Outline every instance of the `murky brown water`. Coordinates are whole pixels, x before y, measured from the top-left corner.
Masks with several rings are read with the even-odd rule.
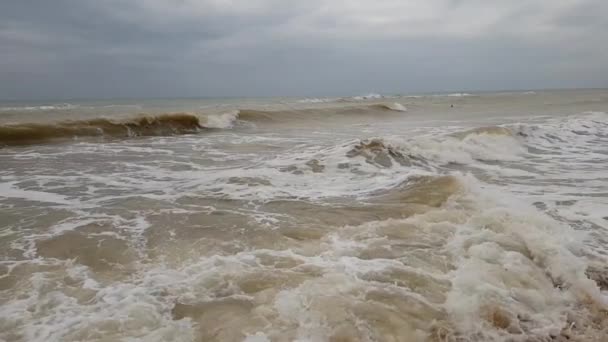
[[[608,334],[608,173],[608,92],[600,90],[550,92],[358,99],[207,100],[148,100],[137,103],[86,102],[59,106],[23,104],[0,105],[0,206],[0,341],[603,341]]]

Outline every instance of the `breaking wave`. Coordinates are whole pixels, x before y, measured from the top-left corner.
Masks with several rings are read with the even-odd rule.
[[[221,114],[177,113],[171,113],[156,115],[145,115],[124,119],[97,118],[85,120],[75,120],[45,123],[15,123],[0,125],[0,146],[12,146],[36,144],[89,137],[98,137],[125,138],[143,136],[157,136],[187,134],[199,132],[203,129],[215,128],[222,129],[232,128],[237,120],[259,124],[307,122],[326,119],[328,116],[348,118],[355,116],[362,116],[373,115],[385,112],[403,112],[407,110],[404,106],[398,103],[380,104],[334,108],[278,110],[265,110],[247,109],[237,110]]]
[[[403,105],[400,103],[399,103],[395,102],[397,103],[372,105],[372,107],[381,109],[385,110],[402,112],[406,112],[407,110],[407,108]]]
[[[367,163],[383,167],[389,167],[396,163],[402,165],[427,165],[431,162],[438,166],[454,163],[464,165],[470,164],[476,161],[508,161],[519,160],[527,151],[526,146],[506,128],[498,127],[488,127],[458,132],[446,135],[429,137],[418,137],[414,139],[388,138],[376,138],[359,141],[347,154],[348,157],[363,157]]]
[[[350,158],[359,157],[363,157],[366,163],[381,167],[390,167],[395,163],[404,166],[410,166],[416,162],[424,162],[424,160],[402,150],[398,145],[394,145],[379,138],[375,138],[361,141],[352,147],[345,155]]]
[[[358,96],[351,97],[350,99],[357,101],[368,100],[382,99],[386,97],[385,96],[380,94],[374,93],[370,93],[370,94]]]
[[[142,116],[122,121],[117,121],[104,118],[98,118],[89,120],[67,121],[52,123],[31,123],[11,124],[0,126],[0,145],[10,146],[36,144],[61,140],[75,139],[83,137],[102,137],[121,138],[141,136],[157,136],[195,133],[206,127],[201,124],[200,118],[195,115],[187,113],[176,113],[154,116]]]
[[[449,94],[443,94],[435,95],[433,96],[440,97],[466,97],[473,96],[473,94],[465,93],[451,93]]]
[[[307,98],[296,101],[299,103],[309,103],[313,104],[320,103],[328,103],[332,102],[337,101],[336,99],[326,98]]]

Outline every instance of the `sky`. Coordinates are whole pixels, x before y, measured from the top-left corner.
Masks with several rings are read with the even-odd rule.
[[[528,89],[608,87],[608,0],[228,0],[1,0],[0,5],[0,99],[192,97],[289,96],[323,96],[354,95],[372,92],[392,94],[474,90],[480,91]]]

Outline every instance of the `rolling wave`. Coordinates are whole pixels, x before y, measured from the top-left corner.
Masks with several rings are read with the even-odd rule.
[[[143,136],[158,136],[196,133],[204,129],[216,128],[221,129],[231,128],[236,120],[244,121],[259,124],[305,122],[326,119],[329,115],[345,117],[373,115],[385,112],[402,112],[407,109],[399,103],[392,104],[377,104],[340,108],[273,110],[244,109],[219,115],[210,115],[190,113],[169,113],[157,115],[142,115],[135,117],[121,120],[100,117],[86,120],[75,120],[45,123],[39,123],[31,122],[0,125],[0,146],[13,146],[38,144],[90,137],[125,138]]]
[[[265,110],[243,109],[239,110],[238,115],[238,120],[259,123],[268,123],[291,122],[295,120],[304,121],[318,120],[325,119],[329,116],[340,117],[347,117],[374,115],[389,112],[403,112],[408,111],[406,107],[399,103],[392,103],[384,104],[380,104],[360,105],[335,108],[295,109],[287,110]]]
[[[407,108],[403,105],[399,103],[393,103],[391,104],[379,104],[370,106],[370,107],[383,110],[393,111],[402,112],[406,112]]]
[[[87,137],[100,137],[123,138],[141,136],[157,136],[195,133],[205,128],[196,115],[187,113],[176,113],[154,116],[142,116],[122,121],[117,121],[104,118],[97,118],[89,120],[67,121],[52,123],[25,123],[4,125],[0,126],[0,145],[13,146],[36,144]]]

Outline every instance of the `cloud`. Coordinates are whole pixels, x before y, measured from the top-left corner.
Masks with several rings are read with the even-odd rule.
[[[458,89],[493,89],[547,87],[608,86],[601,76],[607,74],[608,54],[603,46],[608,39],[608,24],[601,14],[608,12],[608,4],[600,0],[496,0],[492,1],[472,0],[320,0],[298,1],[274,0],[62,0],[50,1],[23,0],[0,2],[0,79],[0,98],[50,97],[287,95],[300,95],[382,90],[395,92]]]

